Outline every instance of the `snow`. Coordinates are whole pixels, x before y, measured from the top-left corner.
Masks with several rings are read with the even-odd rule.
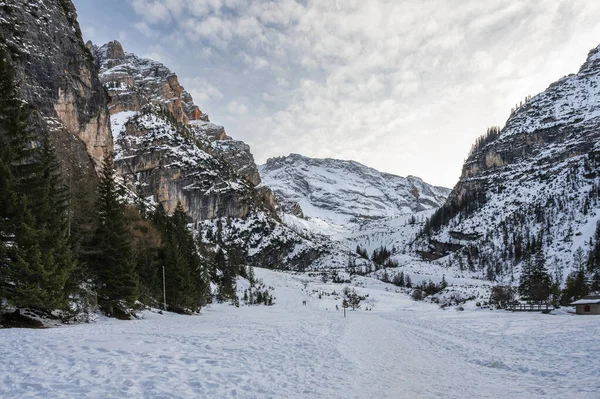
[[[405,295],[393,291],[395,287],[367,278],[358,278],[353,285],[357,292],[370,295],[362,309],[347,312],[346,319],[334,306],[341,303],[340,293],[345,285],[322,283],[318,277],[256,269],[257,277],[275,288],[276,304],[272,307],[213,305],[198,316],[183,316],[145,311],[143,320],[125,321],[102,319],[96,323],[43,330],[0,329],[0,397],[78,398],[83,397],[120,398],[124,397],[223,398],[440,398],[598,398],[600,394],[600,365],[596,359],[600,349],[598,318],[592,316],[552,315],[484,310],[444,311],[433,305],[412,301]]]
[[[595,298],[597,299],[580,299],[570,304],[573,305],[578,305],[595,304],[599,304],[600,302],[600,298]]]
[[[137,116],[138,112],[134,111],[124,111],[111,115],[111,126],[113,138],[113,142],[116,143],[120,135],[125,134],[125,126],[128,121],[136,116]]]

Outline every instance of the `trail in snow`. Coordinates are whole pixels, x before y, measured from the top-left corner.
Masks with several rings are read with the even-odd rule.
[[[349,311],[347,319],[334,307],[342,301],[330,292],[341,292],[342,286],[321,283],[304,275],[294,275],[257,269],[257,275],[276,288],[276,306],[239,308],[218,304],[196,317],[147,312],[145,320],[129,321],[104,320],[94,325],[83,325],[43,330],[0,330],[0,398],[44,397],[49,398],[101,397],[106,398],[141,397],[164,398],[453,398],[600,398],[600,364],[598,360],[600,327],[599,318],[532,314],[514,314],[498,311],[442,311],[433,306],[414,302],[402,295],[387,291],[384,283],[363,279],[365,286],[356,289],[370,297],[364,307],[373,307],[372,311]]]

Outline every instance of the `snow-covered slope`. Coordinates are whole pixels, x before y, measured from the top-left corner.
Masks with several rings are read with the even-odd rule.
[[[357,277],[349,284],[324,283],[320,277],[256,269],[256,276],[274,289],[275,306],[250,306],[212,305],[200,316],[184,316],[145,310],[143,319],[132,321],[102,319],[90,324],[41,330],[0,329],[0,398],[42,397],[47,398],[120,397],[225,398],[251,399],[258,398],[357,398],[513,398],[526,399],[549,398],[594,399],[600,397],[599,368],[596,355],[600,350],[600,326],[594,317],[516,313],[468,308],[464,311],[442,310],[436,305],[413,301],[390,285],[372,279]],[[368,297],[357,311],[348,310],[345,319],[340,309],[344,286]]]
[[[600,47],[591,51],[586,61],[577,74],[567,76],[550,85],[547,90],[535,96],[514,112],[501,130],[482,138],[473,149],[464,165],[461,178],[443,207],[431,219],[432,234],[419,242],[424,255],[435,258],[455,252],[448,261],[480,272],[480,276],[510,282],[518,279],[521,263],[527,256],[540,250],[544,252],[547,266],[557,279],[564,279],[569,271],[579,267],[573,256],[581,248],[586,255],[594,238],[594,231],[600,216],[600,73]]]
[[[353,161],[347,161],[332,159],[314,159],[295,154],[284,157],[271,158],[259,168],[263,183],[271,188],[277,195],[289,204],[297,203],[301,207],[294,212],[299,216],[301,212],[304,216],[317,219],[347,229],[349,224],[356,225],[369,220],[395,217],[420,211],[440,207],[450,190],[440,187],[434,187],[413,176],[403,177],[383,173]],[[287,208],[293,211],[293,205]]]

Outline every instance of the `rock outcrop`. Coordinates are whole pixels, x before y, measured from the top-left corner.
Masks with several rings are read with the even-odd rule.
[[[159,105],[173,116],[178,123],[186,124],[195,120],[208,121],[208,117],[194,104],[191,96],[179,83],[177,75],[160,63],[147,59],[137,57],[133,54],[125,53],[121,44],[117,41],[112,41],[99,48],[92,47],[100,70],[100,76],[110,93],[111,101],[109,105],[110,113],[113,114],[124,111],[140,111],[143,106],[147,104]]]
[[[243,218],[248,215],[253,204],[260,206],[253,185],[238,175],[229,163],[211,153],[212,148],[204,146],[199,140],[195,140],[188,126],[173,123],[168,114],[161,113],[159,108],[148,105],[139,112],[127,111],[113,115],[113,126],[115,137],[115,167],[118,173],[139,196],[160,203],[168,214],[173,213],[179,201],[193,222],[221,217],[232,217]]]
[[[106,94],[97,74],[93,56],[84,45],[73,4],[66,0],[13,0],[0,4],[0,36],[1,46],[6,49],[16,72],[16,77],[23,99],[33,106],[36,111],[36,122],[38,131],[50,131],[63,166],[69,170],[82,170],[87,177],[93,174],[94,168],[98,169],[104,156],[112,151],[112,140]]]

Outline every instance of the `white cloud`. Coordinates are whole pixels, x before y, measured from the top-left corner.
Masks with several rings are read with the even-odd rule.
[[[133,26],[149,38],[159,30],[156,56],[170,63],[201,107],[206,103],[212,120],[228,121],[227,132],[250,143],[260,163],[270,157],[297,151],[309,156],[328,156],[352,158],[382,170],[404,175],[413,174],[437,184],[453,185],[459,175],[463,160],[475,138],[485,132],[486,126],[503,124],[512,106],[527,95],[541,91],[554,80],[578,69],[588,50],[600,42],[600,3],[583,0],[540,0],[535,2],[498,0],[430,0],[343,0],[279,0],[130,0],[139,19]]]
[[[138,31],[144,35],[149,38],[157,38],[160,34],[160,32],[151,28],[144,22],[138,22],[134,24],[134,28]]]
[[[227,105],[227,111],[231,114],[242,116],[240,115],[246,115],[248,112],[248,107],[244,104],[235,100],[231,100]]]
[[[193,78],[182,78],[181,83],[192,96],[195,103],[201,108],[205,107],[215,101],[221,100],[224,97],[220,90],[209,82],[206,78],[195,77]]]

